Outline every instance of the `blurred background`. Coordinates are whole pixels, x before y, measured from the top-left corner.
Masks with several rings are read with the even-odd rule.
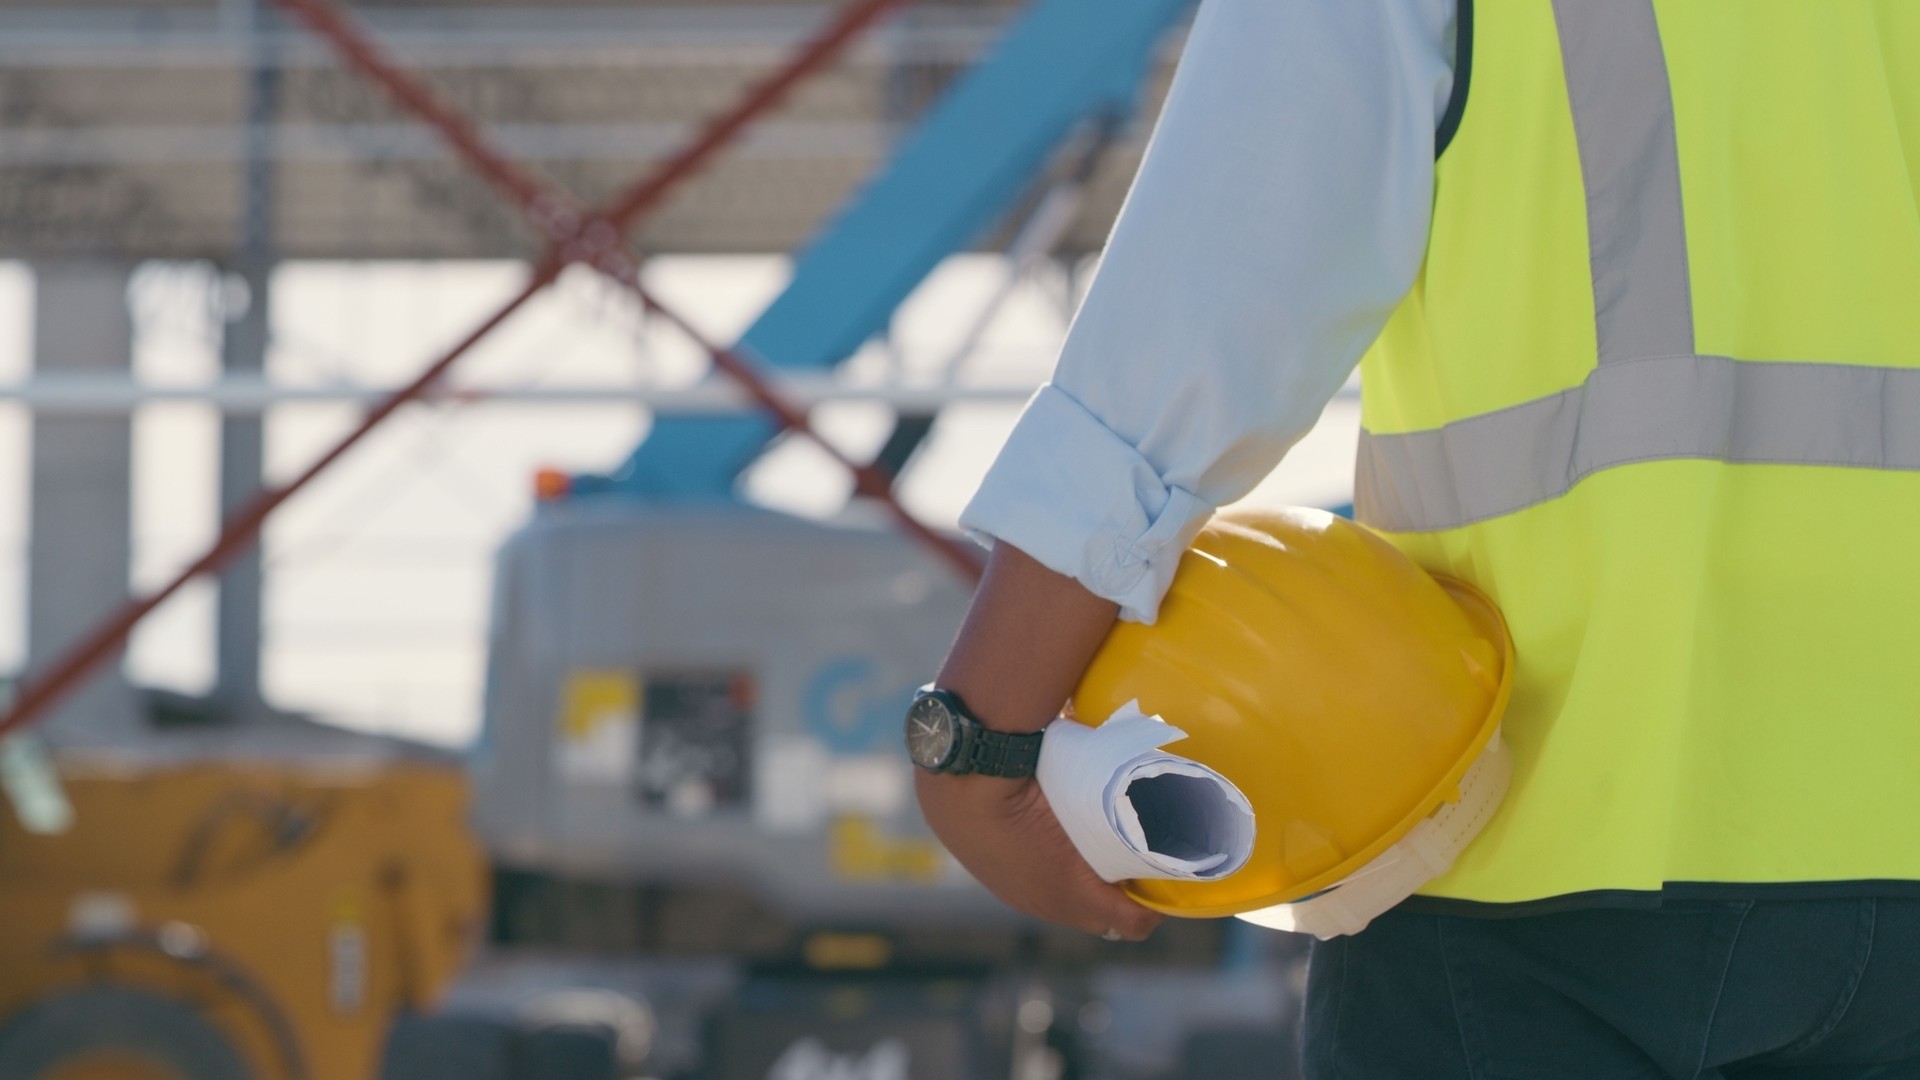
[[[1230,921],[1171,924],[1146,945],[1102,944],[1006,912],[940,851],[914,810],[899,721],[956,628],[971,582],[954,558],[954,521],[1033,389],[1045,379],[1145,146],[1192,11],[1187,0],[928,0],[836,6],[817,0],[388,0],[0,0],[0,669],[16,702],[0,758],[0,1080],[466,1080],[1290,1077],[1302,967],[1298,941]],[[1346,393],[1253,499],[1337,508],[1349,500],[1358,399]],[[730,346],[806,416],[819,440],[783,431],[715,365],[710,344]],[[395,393],[531,290],[440,377],[306,483],[304,475]],[[44,692],[86,643],[102,658],[58,698]],[[213,550],[223,556],[147,612],[128,602],[171,586]],[[664,174],[630,214],[594,212]],[[244,518],[295,484],[254,536]],[[891,482],[859,486],[843,458]]]

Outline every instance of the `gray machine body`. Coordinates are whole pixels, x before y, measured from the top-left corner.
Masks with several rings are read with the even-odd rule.
[[[498,563],[483,737],[475,749],[476,821],[499,866],[563,879],[743,888],[788,919],[875,922],[1014,918],[940,850],[918,814],[900,728],[914,688],[930,680],[963,615],[969,592],[952,571],[908,538],[881,524],[822,523],[740,505],[651,505],[619,499],[587,499],[549,505],[504,547]]]

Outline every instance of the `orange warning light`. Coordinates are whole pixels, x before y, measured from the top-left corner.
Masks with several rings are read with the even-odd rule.
[[[534,495],[537,501],[545,502],[563,499],[571,493],[572,479],[570,475],[557,469],[542,468],[536,471],[534,478]]]

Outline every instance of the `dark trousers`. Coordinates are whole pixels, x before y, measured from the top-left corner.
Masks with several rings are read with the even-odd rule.
[[[1390,912],[1359,936],[1314,945],[1306,1002],[1304,1074],[1310,1080],[1555,1080],[1670,1078],[1674,1080],[1852,1080],[1920,1077],[1920,900],[1880,899],[1668,903],[1657,909],[1596,909],[1507,919]]]

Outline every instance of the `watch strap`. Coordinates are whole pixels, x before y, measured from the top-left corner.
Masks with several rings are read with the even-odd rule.
[[[997,778],[1022,779],[1032,777],[1036,773],[1044,732],[1017,734],[994,731],[981,726],[976,719],[965,749],[964,769],[968,772]]]

